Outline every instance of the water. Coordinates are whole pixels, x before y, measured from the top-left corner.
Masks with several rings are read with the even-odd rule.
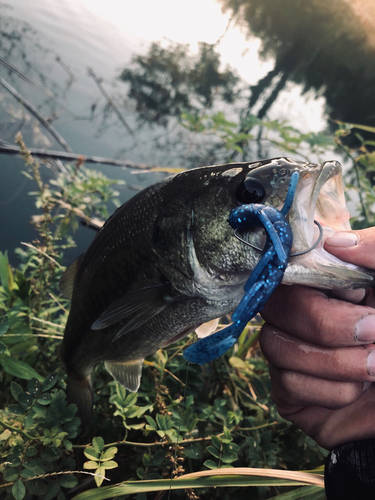
[[[39,0],[31,4],[21,0],[0,2],[1,29],[0,40],[0,56],[18,68],[31,78],[53,92],[54,99],[49,98],[0,64],[0,77],[6,80],[46,118],[50,118],[52,124],[75,153],[125,159],[133,162],[186,168],[212,162],[220,163],[224,156],[213,148],[209,151],[207,138],[201,143],[194,140],[171,119],[166,129],[152,124],[140,125],[134,103],[127,96],[127,87],[117,79],[122,69],[129,66],[133,55],[147,53],[153,41],[158,40],[167,48],[169,39],[182,43],[190,43],[193,51],[198,51],[198,41],[214,43],[219,39],[218,49],[223,67],[228,63],[243,81],[242,87],[256,86],[279,64],[279,72],[254,105],[252,112],[260,112],[280,76],[287,73],[288,77],[267,113],[270,119],[286,119],[298,129],[305,131],[320,131],[327,126],[326,99],[318,81],[315,88],[313,78],[302,80],[303,68],[298,71],[281,66],[282,53],[269,46],[267,57],[260,58],[259,50],[269,43],[270,32],[265,29],[263,41],[260,27],[244,21],[240,29],[234,22],[230,5],[224,15],[220,5],[211,0],[202,0],[186,3],[164,0],[156,4],[145,0],[136,2],[109,0],[105,3],[92,0],[62,0],[58,2]],[[24,164],[19,158],[1,155],[0,174],[0,251],[11,251],[23,241],[31,241],[36,236],[29,222],[35,212],[34,199],[27,194],[34,189],[33,183],[21,174]],[[6,91],[0,86],[0,139],[13,144],[16,132],[21,131],[27,146],[59,150],[63,150],[53,137]],[[108,177],[124,179],[128,184],[119,188],[122,203],[135,193],[128,185],[145,186],[166,175],[162,173],[142,174],[107,166],[99,166]],[[119,108],[132,134],[119,121],[88,72],[88,67],[92,68]],[[82,251],[93,236],[92,230],[82,228],[75,236],[79,247],[72,255]],[[219,104],[229,117],[248,102],[243,99],[233,105]],[[272,147],[266,152],[273,156],[283,153]],[[338,103],[338,98],[332,99],[332,93],[326,88],[329,101]],[[55,175],[51,170],[43,169],[45,178]],[[345,111],[345,115],[355,122],[355,115]],[[248,40],[249,28],[257,35]],[[267,7],[272,12],[272,0],[268,0]],[[269,14],[257,5],[261,15]],[[248,0],[249,5],[258,3],[254,0]],[[250,159],[256,159],[256,150]],[[273,26],[275,34],[282,36]],[[296,26],[304,22],[302,17]]]

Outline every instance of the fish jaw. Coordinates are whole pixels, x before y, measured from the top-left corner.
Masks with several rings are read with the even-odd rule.
[[[292,228],[293,236],[292,254],[300,252],[310,248],[319,237],[319,231],[313,220],[315,220],[321,224],[323,231],[322,239],[317,247],[304,255],[292,257],[285,273],[283,283],[288,284],[300,284],[330,289],[335,288],[365,288],[374,285],[375,272],[354,265],[343,261],[332,255],[324,249],[324,243],[327,237],[331,236],[337,231],[350,231],[350,214],[346,206],[341,165],[338,161],[327,161],[320,165],[308,164],[300,170],[300,177],[292,207],[288,215],[288,220]]]

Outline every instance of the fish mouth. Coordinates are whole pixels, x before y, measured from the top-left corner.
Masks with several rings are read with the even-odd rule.
[[[304,251],[312,246],[319,236],[319,231],[313,220],[320,223],[323,228],[323,241],[336,231],[346,231],[351,230],[350,221],[350,214],[346,206],[343,183],[341,163],[335,161],[327,161],[320,165],[308,164],[299,171],[300,175],[296,192],[288,217],[293,233],[293,243],[292,254]]]
[[[355,288],[369,286],[373,280],[371,271],[359,267],[343,261],[332,255],[324,249],[324,242],[327,237],[331,236],[337,231],[350,231],[350,214],[346,206],[341,164],[336,161],[327,161],[320,165],[314,164],[307,164],[298,168],[300,176],[292,206],[287,217],[293,233],[293,243],[290,262],[285,277],[285,282],[306,284],[324,288]],[[318,221],[322,228],[322,238],[317,247],[303,255],[293,257],[293,254],[305,251],[312,247],[319,238],[319,230],[314,221]]]

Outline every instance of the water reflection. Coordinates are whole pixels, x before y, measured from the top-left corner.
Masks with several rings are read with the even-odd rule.
[[[303,85],[305,91],[312,89],[324,95],[327,105],[327,109],[331,118],[356,123],[375,124],[375,95],[373,91],[375,83],[375,6],[373,0],[340,1],[334,0],[312,0],[308,1],[282,0],[220,0],[224,10],[232,12],[240,25],[246,25],[249,35],[260,37],[262,42],[261,55],[266,58],[275,58],[274,68],[252,88],[252,93],[249,104],[251,109],[269,86],[273,87],[273,91],[263,105],[258,115],[263,116],[287,81],[292,81]]]

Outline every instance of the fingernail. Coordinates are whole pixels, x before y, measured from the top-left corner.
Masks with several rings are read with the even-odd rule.
[[[367,361],[367,370],[369,374],[369,375],[374,376],[375,374],[375,349],[368,354]]]
[[[366,341],[371,342],[375,342],[375,314],[367,314],[359,320],[355,328],[355,336],[356,340],[365,342]]]
[[[332,236],[327,238],[325,241],[326,244],[329,245],[337,247],[349,247],[356,246],[358,243],[358,238],[356,234],[355,233],[347,232],[337,232]]]

